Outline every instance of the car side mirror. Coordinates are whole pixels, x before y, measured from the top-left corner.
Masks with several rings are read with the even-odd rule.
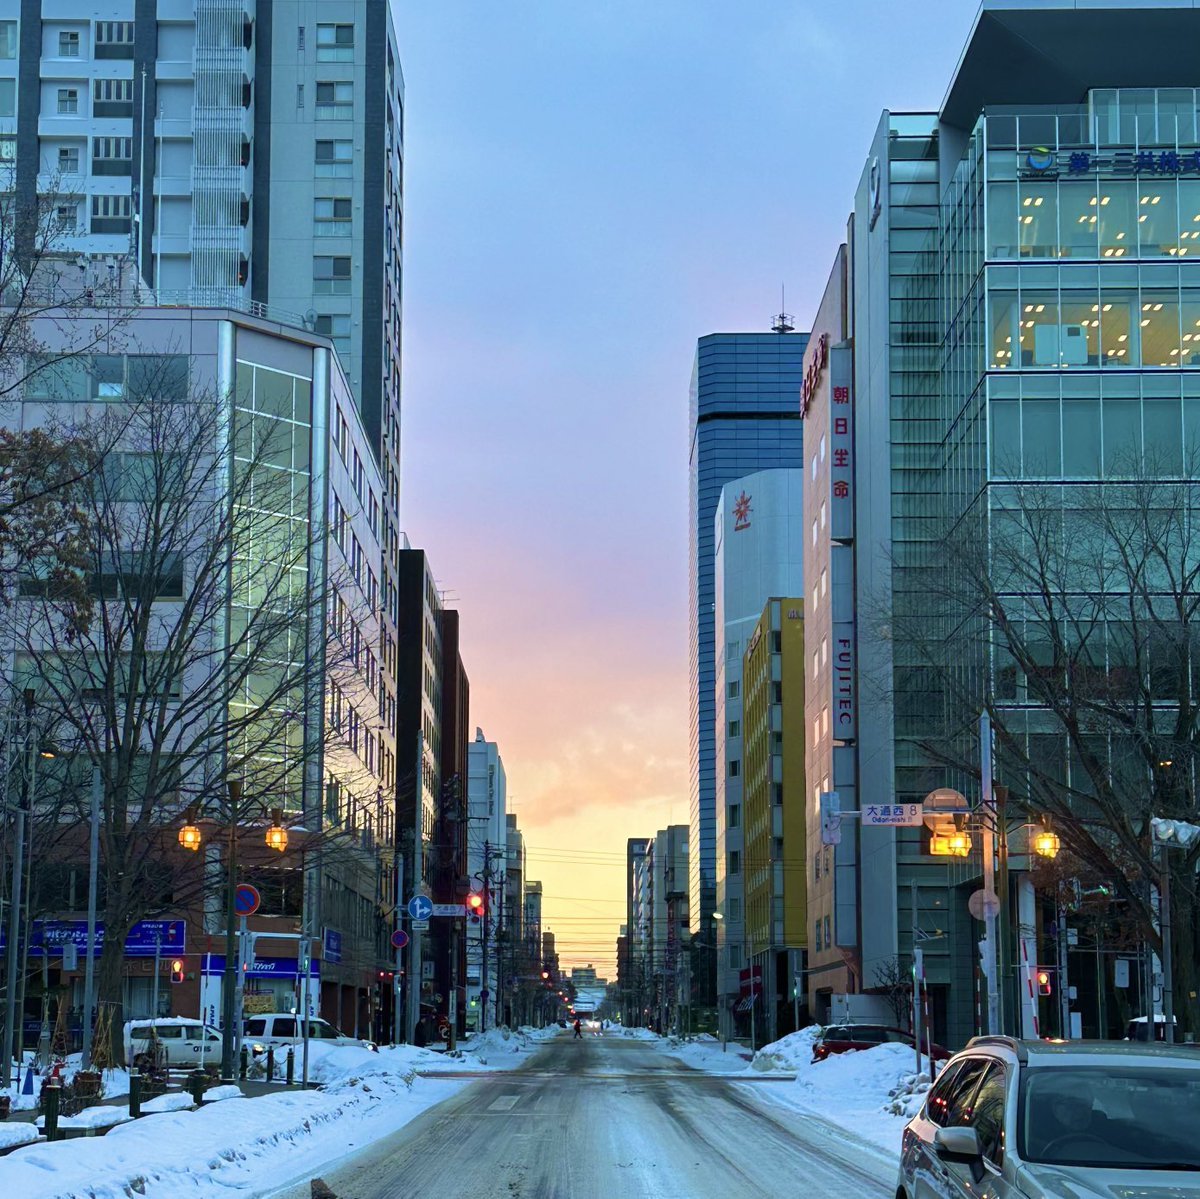
[[[938,1157],[946,1161],[969,1164],[973,1167],[982,1164],[982,1149],[976,1129],[971,1127],[937,1128],[934,1136],[933,1145]]]

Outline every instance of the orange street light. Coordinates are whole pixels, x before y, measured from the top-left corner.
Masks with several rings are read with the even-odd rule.
[[[283,826],[283,814],[281,808],[274,808],[272,812],[272,824],[266,831],[265,839],[267,847],[280,853],[286,850],[288,843],[288,832]]]

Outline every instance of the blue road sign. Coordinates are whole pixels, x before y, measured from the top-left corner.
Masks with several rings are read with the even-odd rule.
[[[234,905],[236,914],[241,917],[246,917],[252,915],[258,910],[261,901],[259,891],[250,884],[241,883],[236,886]]]
[[[411,898],[407,906],[407,910],[410,917],[415,920],[422,921],[428,920],[433,910],[433,904],[427,896],[417,895]]]
[[[392,933],[390,938],[392,946],[397,949],[402,949],[409,943],[409,937],[408,933],[401,929],[397,929]]]

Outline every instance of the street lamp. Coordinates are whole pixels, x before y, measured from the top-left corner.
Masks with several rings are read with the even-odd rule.
[[[202,844],[202,832],[195,823],[196,815],[194,807],[189,806],[185,814],[185,823],[180,829],[178,835],[179,846],[190,852],[197,852]]]
[[[1060,839],[1050,826],[1048,817],[1043,817],[1043,827],[1033,836],[1032,843],[1034,852],[1040,856],[1052,860],[1058,855],[1061,847]]]
[[[281,808],[273,808],[272,813],[272,824],[266,831],[265,837],[266,845],[271,849],[282,853],[288,848],[288,831],[283,825],[283,814]]]

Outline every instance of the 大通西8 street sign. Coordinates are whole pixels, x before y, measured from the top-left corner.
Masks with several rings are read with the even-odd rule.
[[[896,804],[863,805],[861,813],[863,826],[886,827],[903,827],[920,826],[924,820],[923,806],[919,802],[918,803]]]

